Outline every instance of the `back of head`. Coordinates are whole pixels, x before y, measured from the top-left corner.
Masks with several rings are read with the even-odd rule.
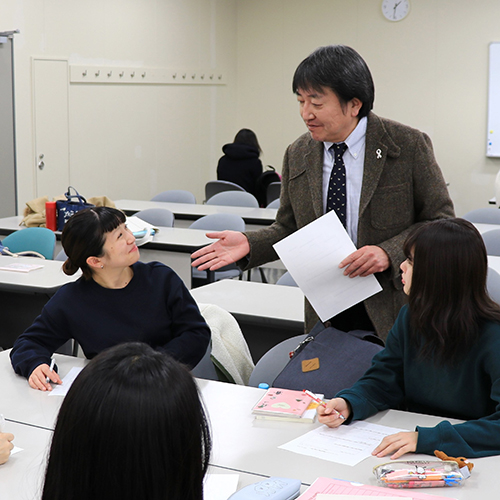
[[[61,240],[67,259],[63,266],[63,271],[69,275],[73,275],[78,269],[82,270],[84,278],[90,279],[92,275],[91,269],[87,264],[87,258],[93,256],[99,257],[103,255],[103,248],[105,240],[105,234],[115,229],[121,224],[125,222],[126,218],[123,212],[114,208],[106,207],[92,207],[78,212],[67,221],[62,232]]]
[[[370,70],[361,56],[352,48],[342,45],[333,45],[318,48],[298,65],[293,77],[292,89],[295,94],[301,89],[321,91],[326,87],[333,91],[338,97],[341,104],[345,104],[354,98],[358,98],[363,104],[359,113],[360,118],[366,116],[373,107],[374,97],[374,85]]]
[[[201,500],[203,478],[207,468],[211,445],[207,421],[199,397],[196,385],[190,373],[168,355],[154,350],[145,344],[131,343],[116,346],[97,355],[75,380],[61,406],[51,446],[42,500],[107,500],[114,498],[122,500],[144,498],[151,500]]]
[[[409,235],[404,245],[405,256],[412,258],[413,264],[409,303],[412,325],[417,336],[431,341],[437,351],[450,360],[464,352],[475,340],[479,332],[481,322],[485,320],[500,321],[500,308],[488,297],[486,285],[488,263],[486,251],[482,237],[473,225],[462,218],[437,220],[420,225]]]
[[[248,129],[241,129],[236,135],[234,139],[233,143],[244,144],[249,145],[256,149],[260,153],[262,153],[256,134],[252,130]]]

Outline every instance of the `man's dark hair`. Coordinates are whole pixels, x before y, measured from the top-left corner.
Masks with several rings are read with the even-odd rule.
[[[373,107],[374,97],[374,84],[369,68],[361,56],[352,48],[341,45],[333,45],[318,48],[299,64],[294,74],[292,85],[293,92],[297,94],[300,89],[320,91],[326,87],[333,91],[339,99],[340,103],[343,107],[354,98],[358,98],[363,104],[359,113],[360,118],[366,116]]]

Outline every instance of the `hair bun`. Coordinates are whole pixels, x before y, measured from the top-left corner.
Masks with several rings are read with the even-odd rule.
[[[62,267],[63,271],[66,275],[74,275],[79,269],[79,267],[75,265],[74,264],[70,259],[69,256],[64,263]]]

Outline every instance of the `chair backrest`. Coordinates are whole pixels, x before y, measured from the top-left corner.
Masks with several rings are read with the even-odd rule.
[[[291,274],[287,271],[278,279],[276,283],[277,285],[288,286],[293,286],[297,287],[298,286],[294,279],[292,278]]]
[[[281,187],[281,182],[273,182],[268,185],[267,190],[267,195],[266,199],[267,203],[268,204],[277,199],[279,199],[280,195]]]
[[[274,380],[283,369],[290,359],[289,353],[295,349],[308,335],[304,334],[287,339],[281,342],[269,350],[257,363],[249,379],[249,386],[257,387],[261,383],[267,383],[270,387]]]
[[[246,190],[237,184],[228,181],[218,180],[213,180],[215,181],[210,181],[206,183],[205,188],[205,199],[208,200],[213,196],[218,193],[226,191],[244,191]]]
[[[67,257],[66,253],[65,253],[64,249],[61,249],[58,253],[54,258],[54,260],[59,261],[66,261]]]
[[[488,231],[482,234],[482,236],[486,249],[488,255],[500,256],[500,229],[496,229],[494,230]]]
[[[278,198],[268,204],[266,208],[268,208],[279,209],[280,205],[280,199]]]
[[[473,223],[499,224],[500,224],[500,209],[494,208],[488,207],[490,208],[482,208],[473,210],[465,214],[463,218]]]
[[[54,232],[49,229],[40,227],[32,227],[16,231],[7,236],[2,240],[2,244],[7,247],[8,247],[11,252],[16,253],[27,251],[34,251],[39,253],[47,259],[52,260],[54,256],[55,244],[56,239]]]
[[[173,227],[175,218],[173,213],[170,210],[162,208],[152,208],[150,209],[146,209],[135,213],[135,216],[148,223],[154,226]]]
[[[233,214],[226,214],[218,213],[216,214],[211,214],[200,218],[193,222],[189,227],[193,229],[202,229],[212,231],[232,230],[241,232],[245,231],[245,222],[241,217]]]
[[[258,178],[256,182],[256,196],[258,200],[261,207],[265,207],[267,204],[267,188],[271,183],[276,182],[282,182],[280,177],[275,171],[273,167],[272,170],[267,170],[262,173]]]
[[[490,296],[492,300],[493,300],[500,305],[500,276],[493,268],[488,268],[487,281],[487,289]]]
[[[208,205],[237,206],[246,207],[251,207],[258,208],[259,204],[257,200],[251,193],[238,191],[224,191],[226,192],[221,192],[213,196],[205,202]]]
[[[158,201],[179,203],[183,203],[196,204],[196,200],[194,194],[188,191],[184,190],[168,190],[160,193],[153,197],[150,201]]]

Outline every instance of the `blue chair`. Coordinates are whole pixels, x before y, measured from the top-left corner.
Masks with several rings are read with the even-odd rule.
[[[194,195],[190,192],[185,190],[168,190],[160,193],[153,197],[150,201],[157,201],[179,203],[183,203],[196,204],[196,200]]]
[[[8,248],[11,253],[31,252],[36,252],[42,255],[44,258],[52,260],[54,256],[55,244],[56,239],[53,231],[49,229],[41,227],[34,227],[30,228],[27,228],[16,231],[5,237],[2,241],[2,245]]]
[[[298,286],[294,279],[292,278],[291,274],[287,271],[277,280],[276,285],[289,286],[293,286],[297,287]]]
[[[240,217],[233,214],[227,214],[217,213],[202,217],[193,222],[190,226],[191,229],[202,229],[208,231],[218,231],[229,230],[245,232],[245,221]],[[238,277],[242,277],[242,272],[236,264],[231,264],[216,271],[202,271],[192,268],[192,275],[193,287],[213,282],[222,279]]]
[[[493,269],[489,267],[487,274],[487,289],[490,296],[496,303],[500,305],[500,275]]]
[[[473,223],[499,224],[500,224],[500,209],[494,208],[488,207],[490,208],[482,208],[473,210],[465,214],[463,218]]]
[[[259,208],[259,204],[257,200],[251,193],[238,191],[226,191],[214,195],[206,201],[206,205],[234,206],[247,207]]]
[[[206,182],[205,189],[205,200],[209,200],[213,196],[221,192],[228,191],[241,191],[245,192],[245,189],[237,184],[228,181],[218,180],[213,181]]]
[[[148,209],[142,210],[134,214],[135,216],[148,223],[154,226],[173,227],[174,223],[174,214],[170,210],[162,208],[152,208]]]
[[[279,209],[280,207],[280,199],[278,198],[272,201],[272,202],[268,204],[266,208],[272,208]]]
[[[267,205],[273,201],[280,198],[281,186],[281,182],[272,182],[267,186],[267,190],[266,195]]]

